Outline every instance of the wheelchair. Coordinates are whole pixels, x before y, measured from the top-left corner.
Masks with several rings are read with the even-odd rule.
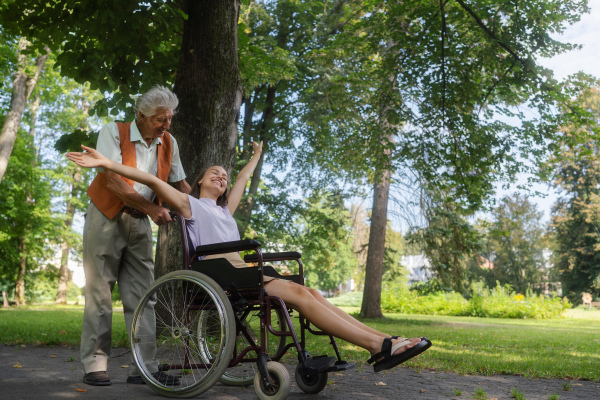
[[[132,355],[145,383],[160,395],[183,398],[196,396],[209,389],[218,382],[227,385],[245,386],[253,384],[256,395],[261,399],[286,399],[291,389],[291,378],[287,369],[279,362],[289,349],[296,348],[298,355],[298,364],[295,371],[296,384],[304,393],[317,394],[326,387],[329,372],[347,370],[355,365],[342,360],[334,337],[313,328],[305,317],[298,315],[300,329],[297,335],[291,317],[292,312],[280,298],[268,295],[262,281],[265,275],[304,284],[302,257],[298,252],[261,253],[259,241],[244,240],[200,246],[192,250],[183,217],[177,213],[172,213],[181,228],[183,255],[183,269],[166,274],[154,282],[143,296],[134,313],[130,335]],[[316,335],[328,335],[336,357],[312,356],[305,350],[306,332]],[[199,257],[238,251],[253,251],[243,259],[258,266],[245,268],[234,268],[225,257],[199,261]],[[295,261],[299,267],[299,275],[282,276],[272,267],[263,262]],[[159,382],[152,374],[157,368],[179,378],[180,385],[168,386]],[[139,331],[148,331],[147,327],[155,328],[156,336],[144,337]]]

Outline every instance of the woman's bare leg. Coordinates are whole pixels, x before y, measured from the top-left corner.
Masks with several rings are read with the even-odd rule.
[[[357,329],[361,329],[368,332],[383,338],[387,338],[391,336],[376,330],[364,324],[353,317],[339,308],[332,304],[326,299],[317,291],[313,289],[307,288],[316,299],[322,304],[350,323],[354,325]]]
[[[366,349],[372,354],[378,353],[381,349],[384,337],[390,337],[379,332],[376,334],[364,329],[360,328],[356,325],[324,304],[313,295],[314,290],[288,281],[278,280],[274,280],[265,285],[270,295],[279,297],[290,307],[298,311],[307,318],[318,328],[327,333]],[[422,339],[416,338],[411,340],[411,343],[397,350],[395,354],[401,353],[419,343]],[[395,339],[392,344],[399,343],[402,339]]]

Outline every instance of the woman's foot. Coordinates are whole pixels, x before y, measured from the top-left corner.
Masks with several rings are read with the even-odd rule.
[[[397,355],[418,344],[423,338],[405,338],[398,336],[392,336],[391,339],[392,343],[392,347],[397,345],[405,341],[409,341],[410,342],[402,346],[395,351],[393,355]],[[382,339],[370,352],[372,357],[376,355],[376,354],[380,354],[380,358],[375,361],[379,361],[383,359],[380,349],[383,347],[384,339]]]
[[[393,348],[399,344],[403,343],[407,343],[397,349],[392,355],[396,355],[400,354],[417,345],[421,342],[423,338],[422,337],[416,338],[408,338],[396,337],[392,337],[392,348]]]
[[[375,354],[371,351],[372,356],[368,361],[369,364],[375,362],[374,367],[375,373],[385,369],[391,368],[415,356],[420,354],[426,350],[431,346],[431,342],[426,337],[408,339],[399,337],[384,338],[381,345],[381,351]]]

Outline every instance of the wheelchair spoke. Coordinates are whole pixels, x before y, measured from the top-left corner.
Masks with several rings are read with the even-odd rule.
[[[153,284],[143,298],[135,312],[132,327],[132,350],[136,364],[142,373],[142,376],[152,389],[163,395],[174,397],[189,397],[202,393],[216,382],[228,366],[235,343],[235,324],[230,302],[223,290],[209,278],[194,271],[176,271],[163,276]],[[179,378],[180,385],[166,386],[152,377],[158,363],[159,369]]]

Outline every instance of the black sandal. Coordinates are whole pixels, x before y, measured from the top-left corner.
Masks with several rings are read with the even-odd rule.
[[[431,341],[425,337],[422,337],[420,342],[414,346],[399,354],[394,356],[393,354],[400,348],[411,343],[407,340],[392,346],[392,338],[385,338],[383,342],[381,352],[374,355],[367,361],[370,364],[374,362],[374,372],[377,372],[394,367],[422,353],[432,345]],[[383,357],[383,359],[377,362],[377,360]]]

